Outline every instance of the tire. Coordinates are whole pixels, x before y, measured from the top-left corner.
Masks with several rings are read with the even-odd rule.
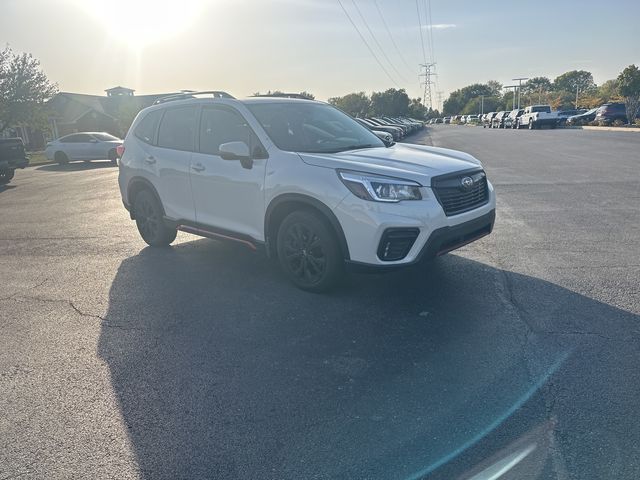
[[[117,166],[117,153],[115,149],[110,149],[112,150],[109,150],[107,158],[109,159],[112,164],[112,165]]]
[[[155,247],[165,247],[171,244],[175,239],[177,235],[177,229],[168,227],[164,222],[163,217],[164,213],[161,204],[153,193],[146,189],[141,191],[136,195],[133,203],[134,215],[139,233],[145,242],[149,245]]]
[[[534,122],[531,120],[529,120],[528,127],[529,130],[531,130],[535,129]]]
[[[291,282],[301,289],[313,292],[324,292],[335,286],[343,275],[344,264],[340,248],[335,234],[329,224],[321,215],[309,210],[299,210],[291,213],[283,220],[278,230],[276,247],[280,266]]]
[[[0,185],[5,185],[9,183],[13,178],[15,173],[15,170],[2,170],[4,171],[0,171]]]
[[[68,156],[63,152],[59,151],[55,153],[54,158],[55,162],[56,162],[61,165],[66,164],[69,162]]]

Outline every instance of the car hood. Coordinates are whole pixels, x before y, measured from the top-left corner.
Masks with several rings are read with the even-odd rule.
[[[443,148],[411,144],[397,143],[391,147],[368,148],[337,153],[322,154],[310,153],[299,153],[300,157],[307,164],[325,168],[342,169],[401,178],[415,181],[425,186],[430,186],[431,178],[439,175],[481,167],[481,163],[471,155],[463,152]]]

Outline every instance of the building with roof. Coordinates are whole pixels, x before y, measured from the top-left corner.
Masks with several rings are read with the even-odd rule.
[[[87,131],[104,131],[121,138],[125,136],[130,124],[141,109],[151,105],[159,98],[176,93],[175,92],[147,95],[134,95],[135,90],[121,86],[105,89],[106,95],[94,95],[66,92],[59,92],[49,100],[48,105],[50,111],[49,120],[49,131],[43,131],[25,126],[17,126],[5,132],[5,136],[17,136],[22,138],[28,149],[34,150],[43,148],[47,141],[72,133]]]

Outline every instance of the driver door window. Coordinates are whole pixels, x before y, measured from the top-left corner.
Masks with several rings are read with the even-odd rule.
[[[257,138],[243,117],[238,113],[228,108],[220,107],[213,108],[203,108],[201,116],[199,143],[199,152],[204,154],[219,155],[219,148],[221,144],[238,141],[246,143],[249,147],[254,158],[263,158],[264,150]]]

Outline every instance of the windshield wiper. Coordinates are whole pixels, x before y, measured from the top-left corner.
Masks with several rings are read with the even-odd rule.
[[[326,153],[338,153],[346,151],[359,149],[376,147],[372,144],[362,144],[360,145],[351,145],[334,150],[329,151]]]

